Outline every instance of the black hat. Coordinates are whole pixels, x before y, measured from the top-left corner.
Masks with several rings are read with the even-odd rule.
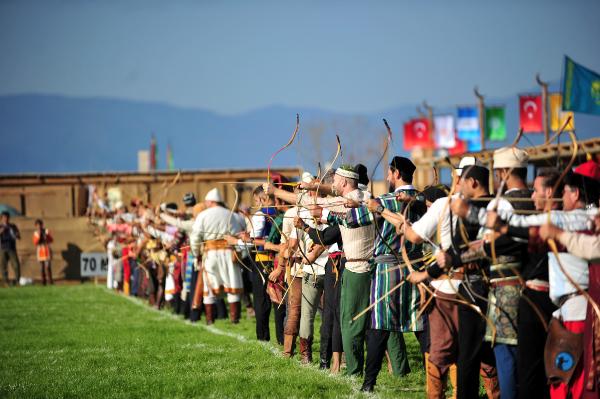
[[[176,211],[178,208],[177,204],[170,202],[172,203],[167,203],[165,206],[166,209],[169,210]]]
[[[369,185],[369,178],[367,172],[367,167],[364,165],[359,163],[354,168],[355,172],[359,174],[359,178],[358,180],[359,184]]]
[[[183,197],[183,202],[186,206],[191,207],[195,205],[196,205],[197,202],[194,193],[190,192],[187,192]]]
[[[411,160],[405,157],[395,156],[390,163],[390,167],[391,167],[398,171],[412,176],[416,168],[416,167]]]
[[[465,179],[472,178],[478,182],[485,187],[489,187],[489,169],[482,166],[476,165],[470,165],[464,169],[461,177]]]

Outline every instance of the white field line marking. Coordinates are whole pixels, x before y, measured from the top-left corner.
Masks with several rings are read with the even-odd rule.
[[[177,321],[185,324],[189,326],[203,329],[215,335],[227,336],[245,344],[253,344],[261,347],[265,350],[279,357],[281,356],[281,351],[268,342],[249,339],[242,335],[222,330],[212,325],[205,325],[198,322],[192,323],[188,320],[183,319],[172,313],[162,311],[148,305],[142,300],[135,297],[123,295],[104,287],[100,287],[100,289],[127,300],[136,305],[148,311],[159,314],[161,317]],[[362,397],[366,396],[371,397],[377,397],[377,394],[365,394],[360,392],[360,385],[358,379],[340,374],[334,375],[324,370],[320,370],[314,365],[309,366],[303,365],[303,367],[333,379],[349,384],[353,390],[354,396]]]

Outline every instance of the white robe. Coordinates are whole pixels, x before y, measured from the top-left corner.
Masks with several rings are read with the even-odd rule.
[[[241,268],[234,264],[232,248],[221,249],[205,250],[202,259],[202,276],[204,280],[204,302],[208,304],[214,303],[214,297],[223,291],[231,296],[230,300],[234,299],[242,293],[243,287]],[[193,254],[198,257],[201,251],[202,242],[223,239],[225,235],[232,235],[242,230],[238,218],[232,216],[230,210],[220,207],[212,207],[203,211],[196,217],[190,237],[190,245]]]

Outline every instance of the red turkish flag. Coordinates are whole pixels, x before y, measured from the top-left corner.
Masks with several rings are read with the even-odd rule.
[[[523,95],[519,97],[520,121],[520,126],[525,133],[536,133],[543,132],[543,123],[542,100],[540,95]]]
[[[456,131],[455,134],[455,146],[452,148],[448,149],[448,152],[450,156],[465,154],[467,151],[467,144],[465,141],[461,140],[456,137]]]
[[[410,150],[416,147],[423,148],[433,148],[433,143],[429,121],[425,118],[420,118],[416,119],[412,119],[404,124],[404,150]]]

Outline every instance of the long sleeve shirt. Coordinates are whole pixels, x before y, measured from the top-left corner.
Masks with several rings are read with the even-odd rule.
[[[600,259],[600,235],[592,235],[570,232],[565,231],[561,234],[560,239],[561,244],[563,244],[569,252],[576,256],[580,257],[587,260],[591,260]]]
[[[181,219],[165,213],[161,213],[160,218],[168,224],[176,227],[180,229],[185,231],[188,235],[192,232],[194,223],[194,219],[186,220]]]

